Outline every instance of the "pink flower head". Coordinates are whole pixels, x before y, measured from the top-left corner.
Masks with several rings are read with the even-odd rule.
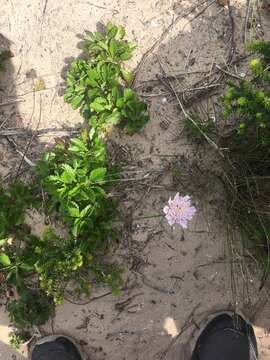
[[[170,198],[167,206],[165,206],[163,210],[166,215],[165,216],[170,226],[171,225],[178,224],[183,227],[182,228],[186,229],[189,221],[191,220],[196,212],[196,210],[194,206],[193,205],[192,207],[190,195],[189,197],[188,195],[181,197],[178,192],[173,199]]]

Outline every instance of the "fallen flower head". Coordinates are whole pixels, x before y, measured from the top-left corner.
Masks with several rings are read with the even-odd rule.
[[[187,196],[180,196],[178,192],[173,199],[170,198],[167,205],[164,207],[163,211],[168,222],[171,226],[175,224],[179,224],[182,228],[186,229],[189,221],[191,220],[196,212],[196,208],[191,204],[191,200],[190,196],[186,195]]]

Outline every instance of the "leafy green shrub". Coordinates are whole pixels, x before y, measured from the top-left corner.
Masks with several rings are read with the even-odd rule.
[[[0,210],[0,238],[2,239],[6,238],[10,234],[16,234],[17,236],[24,235],[25,231],[25,227],[24,223],[25,219],[25,209],[32,207],[37,207],[39,203],[38,198],[34,194],[34,189],[31,190],[28,186],[22,184],[17,182],[18,183],[12,183],[9,187],[5,188],[0,185],[0,201],[1,205]]]
[[[0,186],[0,263],[0,271],[9,285],[14,285],[20,290],[24,285],[23,278],[33,271],[36,258],[32,252],[30,244],[36,239],[31,233],[31,229],[25,224],[25,212],[26,210],[39,205],[39,199],[35,193],[35,186],[31,190],[28,186],[18,183],[12,183],[11,185],[5,188]]]
[[[269,209],[270,189],[269,185],[270,171],[270,42],[260,40],[247,44],[247,49],[256,55],[250,62],[250,69],[249,80],[229,81],[227,93],[222,97],[223,111],[223,117],[230,118],[232,125],[231,130],[225,134],[215,134],[209,120],[203,123],[194,117],[197,127],[188,119],[185,126],[195,140],[200,141],[202,137],[202,132],[210,138],[214,135],[219,136],[218,144],[220,151],[224,150],[224,175],[223,180],[228,197],[227,202],[228,221],[241,234],[245,247],[252,255],[256,257],[263,270],[261,287],[263,286],[270,272],[270,213]]]
[[[253,175],[261,175],[269,172],[269,163],[267,159],[270,149],[270,94],[269,90],[270,78],[270,48],[269,43],[258,41],[248,45],[249,49],[260,53],[262,57],[251,60],[250,65],[251,70],[254,76],[251,80],[245,80],[238,82],[229,82],[229,89],[223,98],[224,108],[224,115],[231,116],[236,119],[237,125],[226,140],[231,150],[240,161],[250,168]]]
[[[65,239],[58,237],[53,231],[49,230],[43,240],[34,250],[38,255],[37,270],[39,274],[41,287],[49,294],[55,294],[55,302],[61,302],[63,292],[68,282],[74,278],[74,273],[78,272],[76,292],[87,293],[91,285],[89,279],[85,279],[79,275],[81,269],[88,270],[93,281],[99,281],[109,284],[106,273],[106,263],[103,258],[105,252],[110,249],[110,244],[118,238],[113,226],[113,221],[117,213],[117,204],[112,197],[108,196],[108,192],[116,180],[115,174],[109,166],[104,143],[96,136],[95,132],[82,131],[80,138],[73,138],[68,145],[58,144],[53,151],[44,155],[43,159],[38,163],[36,169],[41,183],[47,194],[46,206],[49,213],[56,212],[64,223],[68,226],[69,232]],[[114,270],[114,276],[118,276],[118,283],[121,283],[120,277],[121,269]]]
[[[97,239],[103,238],[102,232],[108,232],[108,228],[109,220],[113,214],[112,210],[113,206],[113,200],[108,197],[105,190],[109,188],[107,181],[112,185],[114,177],[112,172],[109,170],[105,147],[102,141],[95,135],[90,138],[87,131],[83,131],[81,138],[72,138],[69,145],[57,145],[53,151],[44,155],[43,159],[37,164],[37,171],[42,185],[48,194],[48,199],[47,204],[50,210],[57,209],[63,221],[71,227],[72,234],[76,239],[82,235],[86,235],[89,241],[91,237]]]
[[[126,34],[125,30],[123,26],[116,26],[109,22],[106,27],[107,34],[105,35],[100,32],[96,32],[93,34],[89,34],[86,38],[86,43],[85,48],[87,52],[91,58],[91,62],[95,63],[101,61],[115,63],[119,63],[123,61],[131,59],[133,52],[136,47],[136,45],[130,42],[127,42],[124,38]],[[128,80],[131,76],[130,74]]]
[[[14,330],[9,334],[10,340],[10,345],[16,350],[20,349],[20,345],[29,340],[30,340],[31,336],[30,332],[25,330]]]
[[[14,325],[19,329],[25,329],[30,328],[34,325],[38,326],[44,324],[49,318],[51,313],[52,307],[52,303],[50,299],[43,293],[39,291],[35,291],[27,289],[25,289],[21,294],[19,299],[13,300],[7,305],[7,309],[12,323]]]
[[[39,326],[43,324],[48,320],[52,313],[54,309],[52,299],[47,296],[44,292],[37,290],[32,290],[25,288],[20,288],[20,298],[10,301],[7,306],[7,309],[12,325],[16,329],[9,334],[10,338],[10,343],[13,348],[18,349],[22,343],[23,343],[31,338],[30,332],[33,326]]]
[[[11,340],[14,346],[18,346],[33,325],[40,325],[48,319],[53,309],[52,303],[57,304],[61,303],[66,289],[71,287],[74,295],[89,294],[92,286],[99,283],[107,285],[113,294],[117,294],[123,283],[122,277],[123,267],[109,261],[107,255],[118,238],[118,233],[115,228],[114,221],[117,215],[117,203],[111,194],[112,187],[118,180],[119,169],[111,167],[103,134],[107,124],[117,124],[131,134],[140,129],[148,121],[146,104],[138,100],[132,89],[124,87],[132,78],[132,74],[122,68],[122,61],[127,60],[132,56],[134,45],[124,40],[125,30],[108,23],[106,36],[96,32],[87,38],[86,50],[88,54],[88,60],[78,60],[73,63],[67,78],[67,87],[65,99],[74,109],[79,108],[87,122],[86,126],[77,137],[56,145],[53,150],[45,154],[33,169],[33,181],[27,186],[20,183],[13,183],[6,187],[0,186],[0,268],[1,284],[7,288],[15,286],[19,298],[10,302],[8,308],[12,323],[18,329],[13,332]],[[66,228],[66,234],[61,236],[51,227],[46,229],[42,237],[34,236],[25,222],[25,212],[33,208],[43,208],[47,214],[52,216]],[[37,290],[31,290],[32,286],[31,281],[38,279]]]
[[[255,253],[264,269],[263,284],[270,271],[270,221],[269,204],[270,190],[268,184],[270,173],[270,90],[270,42],[257,41],[248,45],[248,49],[259,55],[250,61],[251,79],[235,82],[229,82],[229,89],[223,98],[224,114],[234,119],[236,124],[235,128],[226,136],[221,139],[221,146],[229,149],[227,155],[229,162],[232,166],[230,173],[230,183],[228,187],[231,219],[241,230],[246,247]]]
[[[118,125],[123,128],[130,134],[137,132],[145,125],[149,118],[146,114],[147,107],[145,103],[138,100],[133,90],[129,87],[125,88],[123,84],[129,84],[133,77],[131,73],[122,68],[122,62],[131,58],[135,45],[124,40],[125,32],[124,28],[115,26],[110,23],[106,27],[107,32],[106,35],[97,32],[86,37],[86,42],[85,51],[87,56],[87,60],[79,59],[72,63],[71,68],[67,76],[67,87],[65,95],[65,101],[71,104],[74,109],[80,108],[81,114],[88,122],[91,127],[100,128],[107,124],[113,124]]]

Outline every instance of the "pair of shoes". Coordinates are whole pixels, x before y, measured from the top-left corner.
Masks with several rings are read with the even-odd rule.
[[[205,328],[199,337],[192,355],[191,360],[257,360],[257,349],[256,340],[253,329],[243,318],[238,315],[221,314],[214,318]],[[71,339],[62,336],[46,337],[37,343],[32,353],[31,360],[83,360],[83,356],[80,350]]]

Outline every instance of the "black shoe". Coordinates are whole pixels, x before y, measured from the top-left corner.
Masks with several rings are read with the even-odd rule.
[[[31,360],[83,360],[83,358],[80,351],[77,347],[73,341],[66,337],[62,336],[49,336],[40,340],[35,346],[32,352]]]
[[[238,315],[221,314],[214,318],[206,327],[198,338],[191,360],[257,360],[257,348],[255,335],[253,329],[243,318]]]

